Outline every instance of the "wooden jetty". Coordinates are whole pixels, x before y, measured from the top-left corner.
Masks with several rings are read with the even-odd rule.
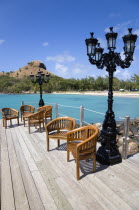
[[[31,127],[31,134],[28,133],[28,128],[23,126],[23,122],[18,126],[14,124],[6,129],[2,127],[2,120],[0,120],[0,131],[1,153],[1,210],[44,210],[42,209],[53,210],[58,209],[65,210],[75,209],[79,210],[94,209],[105,209],[109,210],[120,209],[139,209],[139,153],[131,157],[119,164],[112,166],[103,166],[97,163],[97,172],[93,173],[92,161],[87,162],[81,161],[81,178],[78,182],[75,176],[76,174],[75,161],[66,162],[66,142],[61,141],[61,145],[58,149],[56,140],[50,140],[51,147],[50,145],[51,151],[47,152],[46,149],[46,139],[45,130],[41,133],[35,130],[35,128]]]

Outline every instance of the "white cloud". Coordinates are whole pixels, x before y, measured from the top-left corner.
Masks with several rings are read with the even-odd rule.
[[[114,26],[113,29],[114,32],[118,32],[119,33],[118,37],[120,38],[124,35],[128,33],[128,28],[132,26],[133,25],[133,21],[132,20],[128,20],[130,21],[120,23]],[[110,32],[109,28],[105,28],[104,32],[105,31],[106,32]]]
[[[136,29],[133,33],[133,34],[137,34],[139,37],[139,29]]]
[[[129,71],[127,70],[120,70],[118,68],[114,74],[117,78],[124,80],[127,80],[131,78],[131,75]]]
[[[131,78],[131,76],[129,72],[127,71],[129,70],[125,70],[123,73],[123,79],[126,80]]]
[[[62,63],[67,62],[71,62],[75,61],[75,57],[72,56],[65,53],[66,54],[61,54],[54,56],[48,56],[46,59],[46,61],[52,61]]]
[[[120,54],[120,55],[123,61],[125,58],[124,52],[123,50]]]
[[[115,76],[120,73],[122,72],[120,70],[116,70],[115,75]]]
[[[79,74],[83,71],[79,68],[74,68],[73,71],[75,74]]]
[[[75,74],[82,74],[83,76],[83,73],[86,77],[86,72],[90,71],[90,68],[92,71],[92,66],[88,65],[90,66],[82,64],[78,63],[74,64],[74,65],[72,69],[72,73]]]
[[[44,46],[48,46],[48,42],[44,42],[43,45]]]
[[[68,67],[62,64],[57,63],[56,62],[55,69],[58,73],[60,76],[67,76],[68,72]]]
[[[107,75],[108,77],[108,72],[106,71],[102,71],[104,72],[100,75],[105,78]]]
[[[104,48],[107,47],[107,43],[106,39],[98,38],[97,37],[99,44],[100,42],[100,47]]]
[[[115,18],[116,16],[116,18],[121,16],[121,14],[119,13],[111,13],[109,16],[113,18]]]
[[[0,40],[0,45],[2,45],[5,41],[6,40]]]

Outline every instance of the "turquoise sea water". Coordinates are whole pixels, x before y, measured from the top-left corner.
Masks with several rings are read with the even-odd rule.
[[[53,106],[53,118],[55,118],[55,103],[70,106],[80,107],[82,104],[85,108],[106,114],[105,113],[107,110],[107,96],[103,96],[83,95],[79,95],[59,94],[43,94],[43,98],[46,105],[48,104],[52,104]],[[121,97],[114,97],[114,107],[113,107],[115,114],[116,120],[121,120],[117,117],[120,117],[125,118],[123,117],[127,115],[129,116],[133,119],[137,117],[139,117],[139,98]],[[37,109],[39,100],[40,94],[12,95],[4,94],[0,94],[0,109],[7,107],[13,108],[19,110],[21,105],[21,102],[24,101],[24,104],[29,104],[35,106]],[[87,123],[103,122],[104,118],[104,115],[99,114],[85,110],[84,117],[84,121],[89,122]],[[59,113],[62,113],[61,114],[79,119],[80,112],[80,108],[73,108],[61,106],[59,106]],[[0,117],[1,119],[1,114]]]

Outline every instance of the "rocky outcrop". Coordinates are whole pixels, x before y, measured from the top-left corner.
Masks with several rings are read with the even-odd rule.
[[[135,154],[139,152],[138,144],[135,142],[129,142],[127,146],[128,150],[127,148],[127,156],[130,155],[131,155]],[[123,146],[122,144],[119,148],[119,151],[122,155],[123,150]]]
[[[38,60],[37,60],[30,62],[27,64],[33,67],[36,67],[41,68],[46,70],[46,68],[45,64]]]
[[[11,77],[20,78],[22,78],[26,76],[29,76],[31,73],[32,71],[32,74],[36,75],[40,68],[40,71],[43,71],[44,74],[48,73],[52,76],[54,75],[51,72],[47,71],[45,64],[38,60],[34,60],[36,61],[27,62],[29,63],[27,65],[20,68],[16,71],[9,72],[3,73],[5,72],[0,72],[0,75],[7,75]]]

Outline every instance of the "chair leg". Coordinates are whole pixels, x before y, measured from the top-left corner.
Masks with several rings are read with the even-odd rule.
[[[24,123],[24,128],[25,126],[25,119],[23,119]]]
[[[43,118],[45,119],[45,126],[47,123],[47,118]]]
[[[7,120],[5,120],[5,127],[7,130]]]
[[[78,181],[80,178],[80,173],[79,169],[80,171],[79,166],[79,157],[77,155],[76,160],[76,177]]]
[[[69,162],[70,157],[70,153],[68,149],[68,146],[67,149],[67,162]]]
[[[30,134],[30,123],[28,123],[28,130]]]
[[[45,129],[44,124],[44,119],[43,122],[43,129]]]
[[[58,148],[60,145],[60,139],[57,140]]]
[[[19,118],[17,118],[17,121],[19,127]]]
[[[4,118],[3,120],[3,128],[4,126]]]
[[[96,170],[96,153],[94,153],[93,156],[93,171],[95,174]]]
[[[41,133],[41,123],[39,123],[39,129]]]
[[[47,151],[49,151],[49,137],[48,134],[46,138],[48,139],[46,139],[47,143]]]
[[[12,125],[12,120],[10,118],[10,125]]]

